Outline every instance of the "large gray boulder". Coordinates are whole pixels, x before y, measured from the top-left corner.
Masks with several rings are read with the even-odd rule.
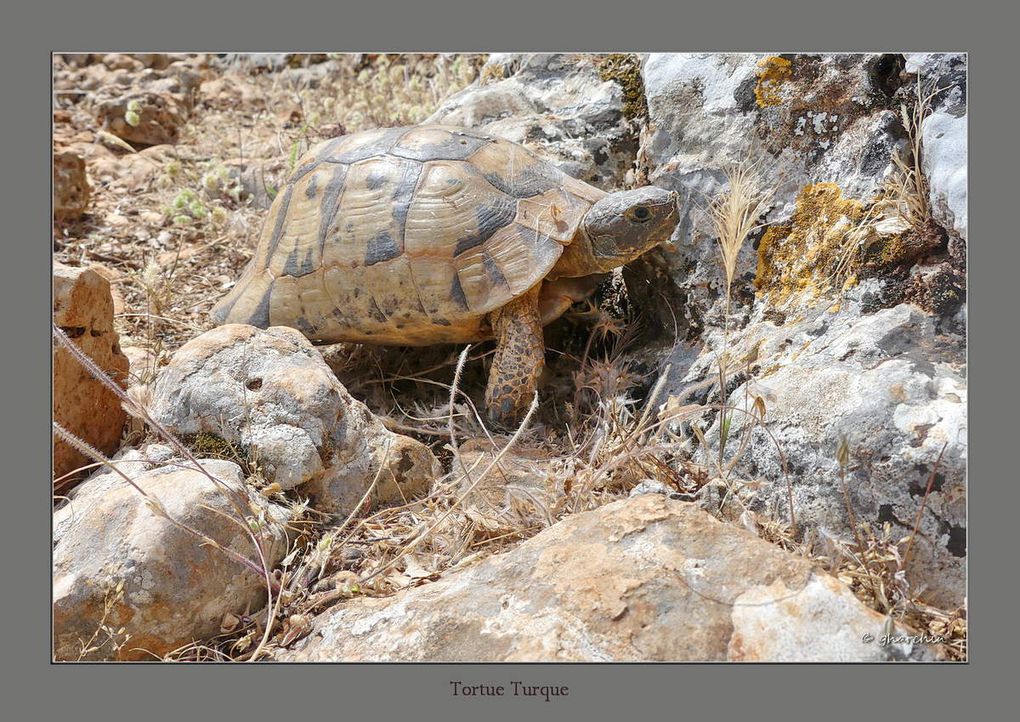
[[[816,536],[833,535],[846,541],[853,538],[841,484],[836,449],[842,437],[849,443],[850,461],[847,483],[855,517],[877,529],[889,521],[895,540],[910,535],[931,472],[936,471],[935,484],[926,503],[906,579],[923,600],[950,608],[963,604],[966,586],[967,389],[963,340],[910,303],[865,314],[851,296],[837,312],[819,308],[798,321],[779,325],[758,316],[730,344],[730,354],[737,358],[757,354],[750,379],[740,371],[728,399],[740,408],[750,410],[756,396],[766,401],[766,430],[756,427],[735,469],[736,477],[761,482],[749,503],[752,508],[788,520],[788,495],[781,462],[786,458],[798,525]],[[709,352],[698,358],[675,388],[680,389],[716,374],[716,354]],[[698,457],[710,467],[718,452],[719,423],[717,418],[704,432],[709,445]],[[746,414],[733,412],[730,439],[739,439],[750,422]]]
[[[341,385],[315,348],[299,331],[281,326],[263,330],[247,325],[231,324],[215,328],[191,340],[177,351],[152,385],[152,415],[176,435],[210,434],[245,449],[261,468],[267,480],[287,490],[297,487],[314,497],[319,508],[341,515],[349,513],[375,481],[369,504],[381,504],[410,498],[424,491],[441,473],[440,465],[430,451],[418,441],[391,432]]]
[[[774,194],[765,222],[784,223],[793,215],[798,197],[810,183],[834,183],[846,198],[859,202],[872,201],[894,168],[893,156],[906,147],[906,136],[899,119],[899,100],[894,96],[901,83],[902,57],[888,54],[806,54],[786,55],[699,53],[651,54],[644,60],[643,75],[650,113],[639,156],[651,183],[680,192],[686,216],[674,236],[679,252],[650,257],[666,267],[668,295],[678,299],[677,312],[687,320],[680,333],[697,333],[707,317],[719,313],[722,288],[715,234],[707,209],[713,198],[726,188],[725,171],[736,163],[755,166],[763,182]],[[758,263],[752,237],[738,255],[734,296],[747,299],[756,293],[752,285]]]

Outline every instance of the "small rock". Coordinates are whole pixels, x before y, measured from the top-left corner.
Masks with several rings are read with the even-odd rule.
[[[127,54],[114,53],[105,55],[102,61],[105,66],[111,70],[125,70],[137,72],[141,70],[146,66],[143,62]]]
[[[149,91],[142,91],[122,95],[100,102],[97,109],[97,120],[102,127],[125,141],[144,146],[177,143],[185,119],[184,110],[176,99],[169,94],[161,94]]]
[[[232,73],[206,80],[201,82],[199,89],[203,105],[219,109],[224,109],[238,107],[264,108],[266,104],[265,98],[260,94],[256,85],[248,79],[240,75]],[[264,157],[275,157],[277,153],[270,153]]]
[[[422,443],[391,432],[340,384],[320,355],[300,332],[283,326],[262,330],[250,326],[234,324],[218,327],[186,343],[174,356],[151,387],[153,416],[178,435],[208,433],[249,448],[272,482],[278,483],[284,490],[300,487],[315,498],[320,508],[340,514],[350,513],[383,467],[370,502],[380,504],[409,498],[425,490],[441,474],[438,461]]]
[[[119,345],[119,338],[113,327],[114,304],[109,282],[93,269],[71,268],[58,263],[54,266],[53,289],[53,322],[64,331],[75,345],[121,386],[126,386],[129,363]],[[69,431],[104,453],[112,453],[119,443],[126,416],[117,395],[92,376],[71,354],[54,339],[53,360],[53,418]],[[57,478],[91,461],[60,439],[54,439],[54,474]]]
[[[154,660],[193,641],[208,638],[218,633],[225,613],[243,614],[265,605],[265,580],[222,550],[203,544],[201,539],[154,512],[140,492],[111,470],[92,476],[73,491],[68,501],[54,513],[53,590],[54,657],[58,660]],[[236,503],[247,516],[243,523],[262,530],[262,548],[271,570],[283,557],[288,547],[283,527],[289,513],[246,487],[236,464],[215,460],[199,461],[206,470],[223,484],[219,487],[197,470],[174,465],[145,470],[142,460],[118,465],[136,484],[158,501],[171,517],[258,564],[253,542],[229,516],[236,514]]]
[[[93,171],[95,177],[108,184],[111,190],[136,192],[148,190],[152,182],[163,174],[166,164],[173,159],[174,150],[172,145],[163,144],[153,146],[134,152],[119,156],[105,156],[95,161]],[[159,222],[163,221],[162,216],[157,215]]]
[[[138,53],[131,56],[141,62],[144,67],[159,70],[166,68],[172,61],[171,56],[165,53]]]
[[[660,481],[652,479],[646,479],[641,481],[631,489],[628,496],[633,497],[645,494],[660,494],[668,496],[676,494],[676,490],[669,487]]]
[[[892,648],[863,641],[866,633],[878,640],[886,618],[862,604],[846,587],[811,564],[730,524],[720,522],[694,505],[655,494],[646,494],[566,518],[511,551],[444,575],[438,581],[382,598],[355,598],[315,619],[311,633],[278,658],[283,661],[524,662],[723,661],[883,661],[894,655],[916,659],[935,657],[933,650],[912,647]]]
[[[53,158],[53,209],[54,217],[60,220],[73,220],[81,216],[87,209],[91,193],[90,185],[87,177],[85,161],[79,154],[68,152],[55,152]]]
[[[888,235],[892,236],[904,233],[911,228],[909,222],[898,216],[890,218],[885,218],[874,224],[874,231],[880,235]]]
[[[508,451],[483,479],[482,474],[494,461],[499,452],[488,439],[471,439],[462,443],[459,448],[461,463],[454,462],[452,468],[455,473],[463,474],[462,488],[475,487],[464,500],[465,506],[480,507],[485,510],[510,508],[511,500],[541,512],[550,509],[563,492],[562,482],[549,472],[549,453],[541,450],[516,447]]]
[[[277,177],[282,169],[279,163],[250,163],[237,159],[227,161],[228,174],[230,178],[238,183],[241,191],[240,199],[251,199],[251,207],[262,210],[266,210],[271,206],[274,196],[269,189],[278,185]]]

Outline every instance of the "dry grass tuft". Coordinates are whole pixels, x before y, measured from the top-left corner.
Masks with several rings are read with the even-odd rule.
[[[900,118],[908,137],[909,153],[906,159],[899,154],[892,156],[896,170],[886,184],[882,198],[878,204],[886,215],[901,218],[914,228],[921,228],[931,220],[928,183],[923,170],[923,147],[921,127],[924,120],[932,112],[931,101],[943,89],[935,87],[933,83],[926,83],[919,77],[916,82],[913,102],[909,106],[905,103],[900,105]]]

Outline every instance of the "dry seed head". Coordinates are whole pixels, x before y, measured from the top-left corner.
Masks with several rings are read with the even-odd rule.
[[[748,235],[761,226],[756,222],[768,209],[775,191],[764,187],[757,165],[736,164],[727,170],[728,189],[712,200],[709,209],[718,241],[720,254],[725,275],[728,295],[735,271],[737,255]]]

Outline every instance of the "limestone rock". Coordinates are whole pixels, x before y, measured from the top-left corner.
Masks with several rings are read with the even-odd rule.
[[[946,324],[939,328],[932,317],[909,303],[861,315],[861,299],[868,295],[866,285],[844,300],[837,313],[820,307],[798,321],[778,325],[757,315],[730,344],[730,354],[738,359],[757,349],[754,379],[733,388],[728,397],[744,409],[744,399],[766,396],[768,434],[756,428],[736,470],[742,478],[762,481],[753,507],[788,519],[787,492],[776,442],[785,454],[792,482],[795,512],[800,527],[851,540],[848,516],[839,480],[836,447],[840,436],[846,436],[852,457],[848,485],[856,517],[877,527],[891,521],[896,540],[909,534],[934,463],[946,444],[932,493],[927,502],[908,579],[925,600],[951,608],[963,602],[966,586],[966,522],[967,390],[963,339]],[[716,372],[715,354],[705,354],[693,364],[685,380],[674,388],[689,387]],[[704,432],[711,448],[706,451],[706,463],[717,454],[718,428],[717,423]],[[729,437],[739,438],[748,417],[734,412]]]
[[[102,63],[111,70],[124,69],[137,71],[145,68],[152,68],[160,70],[168,66],[174,57],[164,53],[144,53],[132,54],[113,53],[103,56]]]
[[[106,184],[112,191],[137,193],[149,190],[153,182],[165,172],[165,167],[173,159],[174,147],[167,144],[145,147],[136,153],[130,153],[119,156],[109,152],[97,156],[92,164],[92,173],[97,180]]]
[[[810,564],[730,524],[722,523],[691,504],[647,493],[568,517],[509,552],[446,574],[439,581],[403,591],[390,598],[356,598],[318,617],[310,634],[278,658],[287,661],[587,662],[661,661],[878,661],[895,657],[932,658],[931,650],[866,643],[863,635],[881,636],[885,618],[861,604],[845,586]]]
[[[618,83],[601,77],[597,57],[565,54],[493,54],[480,72],[480,79],[444,102],[426,122],[468,126],[523,144],[542,154],[568,174],[606,189],[614,190],[620,187],[635,158],[636,144],[634,133],[626,125],[624,114],[624,91]]]
[[[129,363],[119,345],[119,338],[113,326],[114,305],[109,282],[95,270],[69,267],[58,263],[54,267],[53,286],[53,322],[68,335],[73,343],[119,384],[126,386]],[[106,454],[113,452],[119,443],[126,416],[118,397],[87,371],[71,354],[54,340],[53,361],[53,405],[54,419],[71,432]],[[61,440],[54,439],[54,476],[59,477],[91,461]]]
[[[54,514],[53,591],[54,658],[58,660],[152,660],[195,640],[206,639],[218,633],[224,615],[257,611],[266,601],[265,580],[236,560],[154,512],[142,495],[115,472],[105,471],[86,480]],[[195,469],[172,464],[150,469],[137,453],[126,457],[118,466],[175,519],[258,564],[257,552],[242,528],[223,515],[236,515],[235,504],[245,511],[245,523],[262,530],[262,547],[271,571],[288,550],[283,525],[289,512],[245,487],[238,466],[226,461],[200,460],[206,471],[222,483],[223,489]]]
[[[922,153],[923,167],[928,183],[932,214],[937,223],[959,239],[967,241],[967,60],[964,54],[931,53],[927,54],[911,54],[907,60],[907,70],[914,73],[920,81],[923,93],[934,93],[930,103],[932,112],[922,123]]]
[[[930,200],[935,218],[943,226],[965,241],[967,240],[967,122],[965,116],[956,117],[949,113],[937,112],[923,122],[922,131],[926,152],[924,163],[925,172],[930,180]]]
[[[341,385],[319,354],[299,331],[281,326],[264,330],[237,324],[221,326],[196,337],[179,349],[152,385],[152,407],[155,418],[179,435],[208,433],[247,447],[267,473],[268,480],[277,482],[284,490],[300,486],[315,497],[322,508],[341,514],[351,511],[379,473],[371,502],[382,503],[409,498],[425,490],[440,473],[438,461],[422,443],[391,432]]]
[[[686,214],[673,239],[679,247],[674,255],[656,251],[634,267],[658,261],[672,283],[667,285],[686,317],[689,330],[696,333],[706,315],[718,313],[722,294],[715,234],[707,209],[713,198],[726,188],[725,171],[736,162],[755,165],[766,187],[774,190],[772,207],[764,219],[771,224],[786,221],[792,215],[798,195],[812,182],[836,184],[844,197],[862,202],[874,199],[894,167],[893,158],[906,144],[906,135],[898,119],[901,56],[886,54],[806,54],[784,55],[698,53],[652,54],[643,65],[649,112],[649,124],[643,135],[639,157],[653,183],[679,192]],[[755,294],[751,284],[757,263],[753,236],[737,256],[734,297],[747,299]]]

